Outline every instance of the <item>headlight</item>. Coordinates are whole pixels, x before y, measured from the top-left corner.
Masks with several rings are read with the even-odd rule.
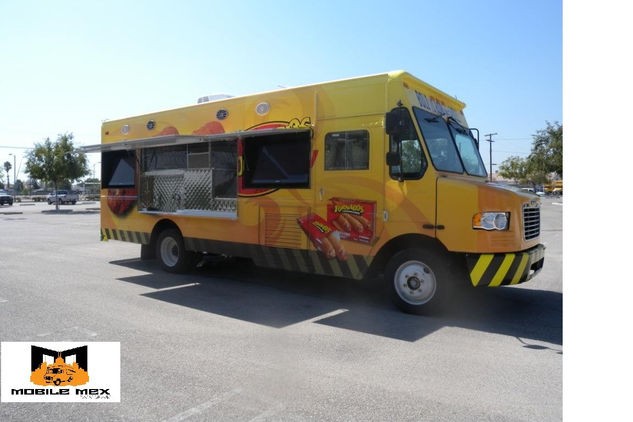
[[[482,212],[474,215],[472,221],[473,229],[494,230],[507,230],[510,216],[510,213],[500,212]]]

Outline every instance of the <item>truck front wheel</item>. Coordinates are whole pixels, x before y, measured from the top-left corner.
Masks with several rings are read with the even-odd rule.
[[[448,258],[437,252],[424,249],[411,248],[396,253],[389,261],[385,269],[385,277],[387,282],[391,287],[391,296],[397,307],[407,313],[422,314],[432,314],[437,313],[443,308],[453,292],[454,282],[454,277],[451,272]]]
[[[161,267],[166,271],[174,273],[181,273],[186,271],[190,268],[192,260],[192,252],[185,249],[183,240],[178,230],[174,229],[168,229],[161,232],[157,240],[156,253],[161,263]]]

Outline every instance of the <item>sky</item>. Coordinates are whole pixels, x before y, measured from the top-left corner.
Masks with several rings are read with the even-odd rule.
[[[111,1],[107,2],[0,0],[0,162],[15,160],[19,179],[24,179],[24,152],[35,143],[71,131],[77,146],[99,144],[101,121],[195,104],[199,97],[214,93],[240,95],[403,69],[466,103],[465,113],[470,126],[480,129],[482,158],[489,169],[489,143],[483,141],[485,133],[498,133],[493,138],[493,164],[499,164],[510,155],[528,156],[534,134],[549,122],[562,122],[562,1],[543,0],[529,1],[334,1],[307,2],[293,1]],[[89,154],[90,166],[99,175],[99,154]]]

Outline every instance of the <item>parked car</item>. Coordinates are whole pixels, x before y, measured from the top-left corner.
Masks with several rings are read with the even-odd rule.
[[[7,204],[11,206],[12,204],[13,206],[13,198],[9,193],[4,190],[0,190],[0,205],[4,205]]]
[[[47,197],[47,201],[49,205],[57,202],[60,204],[65,204],[69,203],[76,204],[78,199],[78,195],[74,193],[64,190],[58,190],[57,192],[51,193]]]

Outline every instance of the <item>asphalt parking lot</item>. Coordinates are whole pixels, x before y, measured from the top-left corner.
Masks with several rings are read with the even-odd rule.
[[[380,292],[344,280],[260,270],[240,261],[223,262],[182,276],[163,273],[155,262],[138,260],[140,246],[131,243],[99,241],[99,211],[96,202],[62,206],[60,214],[47,204],[17,204],[0,207],[0,341],[104,341],[121,342],[121,402],[93,404],[0,403],[1,421],[129,421],[278,420],[557,421],[562,419],[562,199],[542,199],[542,242],[547,246],[544,270],[532,281],[516,287],[469,290],[441,317],[412,316],[398,312]]]

